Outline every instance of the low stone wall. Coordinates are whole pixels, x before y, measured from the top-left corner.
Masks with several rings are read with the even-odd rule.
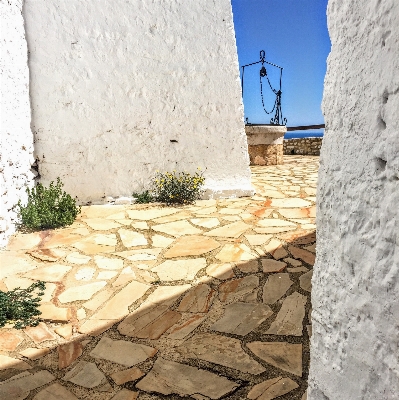
[[[286,132],[286,127],[278,125],[246,125],[245,129],[247,137],[248,147],[248,151],[250,159],[250,165],[274,165],[283,164],[283,139]]]
[[[285,139],[283,145],[283,151],[285,155],[291,155],[295,154],[302,155],[310,155],[319,156],[323,138],[317,137],[312,138],[305,138],[289,139]]]

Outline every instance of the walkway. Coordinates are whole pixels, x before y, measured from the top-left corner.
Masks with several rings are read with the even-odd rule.
[[[66,229],[14,236],[6,250],[1,251],[0,290],[27,287],[36,280],[47,281],[42,309],[44,321],[37,326],[20,331],[7,327],[0,330],[0,399],[62,400],[83,399],[101,400],[194,399],[306,399],[309,356],[311,271],[315,257],[315,199],[318,157],[286,156],[284,166],[252,167],[256,195],[250,198],[199,201],[195,205],[176,208],[143,205],[131,206],[84,206],[78,220]]]

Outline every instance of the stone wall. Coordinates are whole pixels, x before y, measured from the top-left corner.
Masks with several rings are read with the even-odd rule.
[[[157,170],[182,170],[193,172],[199,167],[205,170],[207,195],[213,197],[226,197],[252,194],[238,65],[231,5],[229,0],[204,0],[199,2],[179,0],[145,2],[141,0],[57,0],[25,0],[24,14],[29,51],[29,63],[31,78],[32,126],[42,182],[46,184],[59,176],[65,184],[65,190],[83,202],[101,203],[145,189]]]
[[[326,125],[321,154],[318,188],[317,231],[317,256],[312,283],[313,329],[309,382],[309,400],[342,399],[398,399],[399,387],[399,204],[399,2],[395,0],[330,0],[328,7],[328,24],[332,45],[325,82],[323,109]]]
[[[283,147],[284,135],[287,130],[285,126],[275,125],[245,125],[245,131],[247,136],[248,146],[248,150],[250,161],[250,165],[276,165],[283,164]]]
[[[27,46],[25,38],[24,23],[22,16],[22,0],[0,1],[0,23],[1,29],[0,52],[1,56],[0,61],[1,80],[0,93],[1,110],[0,117],[0,240],[0,247],[5,245],[8,237],[15,231],[16,214],[12,207],[21,199],[26,200],[26,187],[33,185],[34,172],[30,167],[34,163],[33,150],[33,138],[30,128],[29,75],[27,60]]]
[[[316,156],[320,155],[320,151],[322,144],[322,138],[306,138],[288,139],[284,139],[284,144],[283,151],[285,155],[295,155],[293,154],[302,155],[312,155]]]

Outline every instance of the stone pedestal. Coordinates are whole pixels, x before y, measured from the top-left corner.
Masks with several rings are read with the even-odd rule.
[[[274,125],[246,125],[245,128],[248,144],[248,149],[250,160],[250,165],[274,165],[283,164],[283,149],[284,135],[287,130],[286,126]]]

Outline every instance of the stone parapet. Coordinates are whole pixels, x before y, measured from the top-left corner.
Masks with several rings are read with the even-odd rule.
[[[251,165],[274,165],[283,164],[283,149],[284,135],[287,130],[285,126],[271,125],[246,125],[245,129],[248,143],[248,151]]]
[[[289,139],[285,139],[283,145],[283,153],[286,155],[310,155],[319,156],[323,138],[317,137],[311,138],[305,138]]]

